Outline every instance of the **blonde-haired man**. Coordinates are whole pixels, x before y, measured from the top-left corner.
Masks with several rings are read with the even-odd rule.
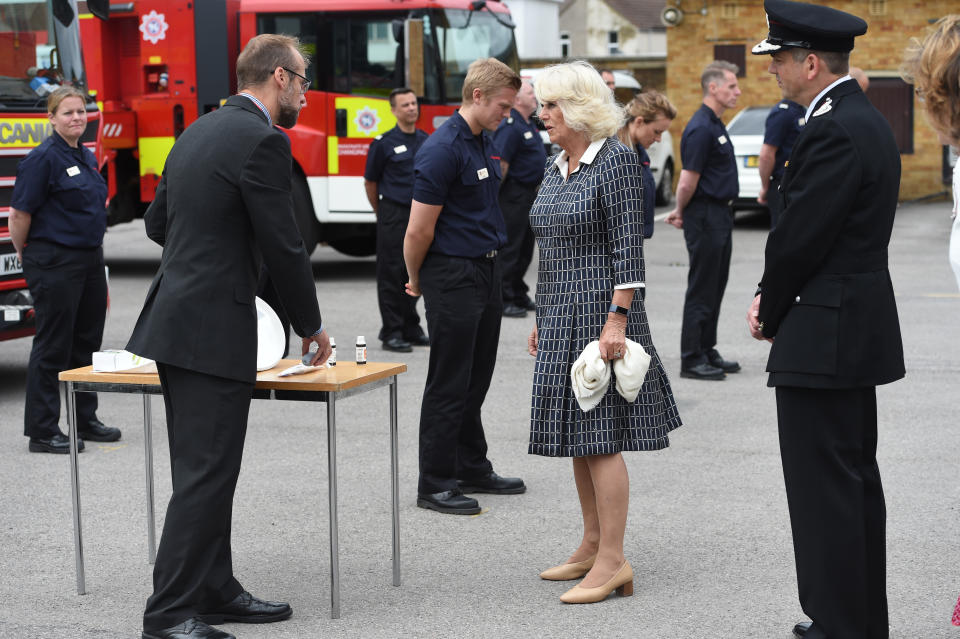
[[[462,106],[421,147],[415,159],[413,198],[404,244],[404,257],[409,278],[406,288],[409,295],[423,295],[432,349],[422,402],[420,428],[420,471],[417,505],[449,514],[479,514],[478,501],[465,496],[464,492],[514,494],[526,491],[522,479],[498,477],[489,462],[480,411],[494,371],[502,312],[501,275],[496,256],[507,240],[504,220],[497,201],[501,172],[499,160],[490,136],[513,106],[521,81],[518,75],[499,60],[488,58],[471,63],[464,82]]]

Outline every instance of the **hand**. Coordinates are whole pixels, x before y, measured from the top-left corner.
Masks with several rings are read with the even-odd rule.
[[[761,295],[756,295],[747,313],[747,321],[751,336],[755,339],[760,340],[764,340],[772,343],[773,339],[764,337],[762,331],[758,317]]]
[[[311,343],[318,343],[318,349],[310,363],[311,366],[318,366],[326,363],[332,353],[332,349],[330,345],[330,339],[326,331],[325,329],[315,336],[302,338],[302,351],[301,355],[305,355],[309,352]]]
[[[602,330],[599,340],[599,351],[602,359],[605,361],[622,358],[625,351],[625,332],[627,321],[627,317],[617,314],[608,318]]]
[[[757,199],[758,203],[763,204],[767,204],[767,197],[768,187],[761,186],[760,190],[758,194]]]
[[[538,329],[535,323],[533,329],[528,338],[528,353],[532,356],[536,356],[538,351]]]
[[[422,295],[418,279],[410,278],[410,281],[405,283],[405,291],[408,296],[418,297]]]
[[[682,229],[683,224],[682,215],[679,209],[675,209],[667,215],[664,221],[678,229]]]

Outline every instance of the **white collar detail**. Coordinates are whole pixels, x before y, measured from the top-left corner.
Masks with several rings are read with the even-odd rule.
[[[577,172],[582,164],[592,164],[600,150],[606,141],[606,139],[601,139],[596,141],[591,142],[581,157],[578,166],[570,175]],[[565,179],[567,178],[569,157],[567,150],[562,150],[554,161],[554,165],[558,168]]]

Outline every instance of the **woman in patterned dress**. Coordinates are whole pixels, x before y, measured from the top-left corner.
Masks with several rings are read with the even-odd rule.
[[[583,539],[566,563],[543,572],[540,577],[551,580],[585,579],[560,598],[567,603],[599,602],[616,589],[622,595],[632,594],[633,572],[622,551],[629,497],[629,480],[622,450],[657,450],[668,446],[668,433],[681,424],[664,369],[653,346],[641,296],[634,293],[645,284],[642,245],[642,188],[636,154],[614,138],[625,116],[597,72],[583,61],[549,67],[537,76],[535,90],[542,107],[540,114],[552,141],[564,150],[547,163],[544,179],[530,216],[539,249],[536,324],[529,338],[529,352],[536,357],[531,418],[530,454],[571,458],[583,517]],[[626,337],[642,345],[652,360],[637,401],[629,403],[616,392],[613,380],[599,404],[589,412],[582,412],[574,395],[570,377],[571,366],[591,340],[599,340],[600,357],[609,361],[623,356]]]

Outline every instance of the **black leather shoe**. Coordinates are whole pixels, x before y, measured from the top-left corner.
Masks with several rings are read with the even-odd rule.
[[[462,492],[467,493],[516,494],[520,494],[526,492],[526,487],[522,479],[518,478],[509,478],[501,477],[492,471],[490,474],[482,478],[466,480],[458,480],[458,486]]]
[[[93,418],[84,429],[78,429],[78,434],[82,439],[87,440],[101,442],[112,442],[121,439],[121,431],[117,428],[107,426],[97,419]]]
[[[244,591],[233,600],[215,610],[205,612],[198,615],[198,619],[206,624],[216,625],[229,621],[254,624],[267,623],[288,619],[292,614],[292,610],[288,603],[265,601],[257,598],[246,591]]]
[[[796,624],[793,628],[793,634],[798,637],[804,637],[807,633],[812,625],[812,622],[806,621],[808,622],[800,622]]]
[[[49,438],[35,438],[31,437],[29,441],[29,452],[41,452],[59,454],[69,454],[70,451],[69,436],[59,433]],[[84,443],[82,439],[78,439],[78,452],[84,451]]]
[[[518,305],[527,310],[532,311],[536,311],[536,305],[534,301],[530,298],[526,297],[523,303]]]
[[[459,489],[430,494],[418,494],[417,501],[417,505],[422,508],[431,509],[441,513],[451,514],[468,515],[478,514],[481,510],[477,500],[465,496]]]
[[[511,304],[505,304],[503,308],[503,316],[508,317],[516,318],[525,317],[527,314],[527,310],[515,304],[509,303]]]
[[[408,353],[413,351],[411,344],[401,338],[395,337],[383,342],[383,349],[388,351]]]
[[[419,336],[406,339],[410,344],[414,346],[430,346],[430,342],[429,337],[425,334],[421,333]]]
[[[712,366],[720,369],[726,373],[734,373],[740,371],[741,368],[738,362],[726,360],[722,357],[716,349],[712,349],[707,352],[708,363]]]
[[[144,630],[141,635],[142,639],[237,639],[234,635],[222,631],[214,628],[196,619],[191,618],[184,622],[175,626],[161,630],[151,631]]]
[[[723,370],[706,363],[702,363],[697,365],[688,367],[682,367],[680,373],[681,377],[704,380],[723,380],[726,376]]]

